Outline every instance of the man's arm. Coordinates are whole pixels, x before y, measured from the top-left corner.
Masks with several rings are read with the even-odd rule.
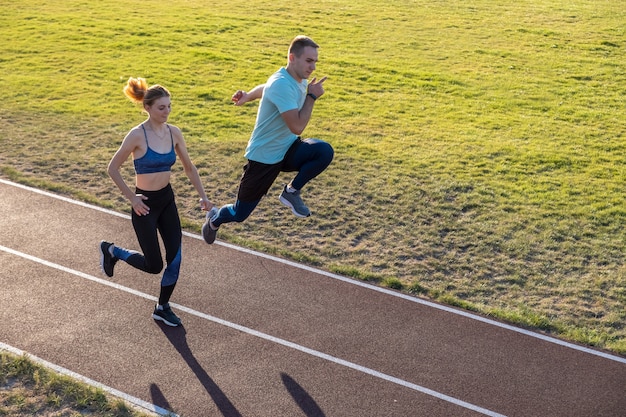
[[[307,125],[310,120],[312,113],[314,100],[310,97],[306,97],[304,104],[300,110],[296,109],[290,110],[280,114],[289,129],[293,133],[297,135],[301,135],[305,129]]]
[[[328,78],[324,77],[317,82],[315,77],[311,81],[308,86],[307,96],[301,109],[297,110],[297,109],[287,111],[281,114],[282,117],[290,131],[296,135],[300,135],[302,134],[311,118],[315,101],[324,94],[323,82]]]
[[[240,90],[234,93],[231,99],[236,106],[240,106],[248,102],[256,100],[261,98],[264,90],[265,85],[262,84],[255,87],[249,92],[244,91]]]

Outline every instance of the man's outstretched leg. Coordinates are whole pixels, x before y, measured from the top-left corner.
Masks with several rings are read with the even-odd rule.
[[[219,228],[223,223],[238,222],[242,222],[249,217],[260,201],[248,202],[242,202],[238,199],[235,204],[229,204],[219,208],[213,207],[207,214],[205,222],[202,228],[202,234],[206,243],[210,244],[214,243]]]

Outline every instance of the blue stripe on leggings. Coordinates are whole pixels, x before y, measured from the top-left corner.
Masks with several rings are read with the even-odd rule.
[[[161,286],[167,286],[172,285],[176,283],[179,277],[181,263],[182,257],[182,246],[180,246],[176,256],[171,263],[168,264],[164,272],[162,277]]]

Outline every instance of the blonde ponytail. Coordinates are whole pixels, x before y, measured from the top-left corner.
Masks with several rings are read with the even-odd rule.
[[[146,80],[143,78],[136,78],[130,77],[127,83],[123,90],[124,94],[132,101],[135,103],[143,103],[148,87]]]

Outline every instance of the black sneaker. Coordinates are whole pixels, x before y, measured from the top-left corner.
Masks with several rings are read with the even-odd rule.
[[[163,307],[160,311],[156,305],[152,317],[153,319],[163,321],[166,325],[174,327],[181,325],[181,320],[174,313],[170,308],[169,303]]]
[[[211,244],[215,241],[217,233],[217,229],[214,229],[211,225],[211,218],[218,213],[218,208],[214,207],[207,213],[205,222],[202,227],[202,234],[204,239],[207,244]]]
[[[291,193],[287,192],[287,187],[286,184],[279,198],[280,202],[287,206],[291,208],[292,212],[298,217],[304,218],[310,216],[311,213],[308,207],[305,205],[300,196],[300,190],[296,190],[295,192]]]
[[[114,272],[114,267],[118,260],[119,259],[111,254],[110,249],[113,245],[113,243],[101,241],[99,248],[100,252],[100,262],[102,271],[109,277],[112,277]]]

